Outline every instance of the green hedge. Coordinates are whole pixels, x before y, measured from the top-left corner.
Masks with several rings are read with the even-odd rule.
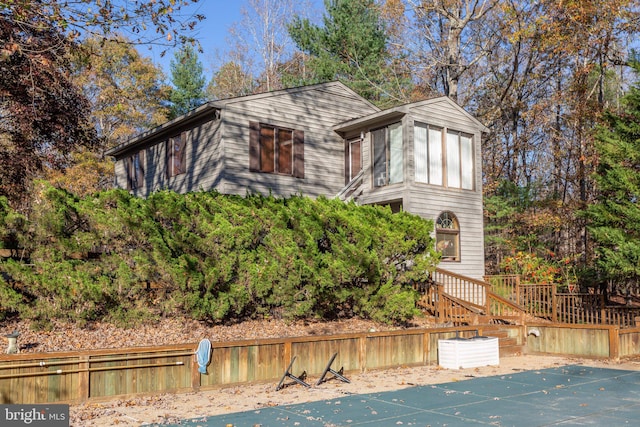
[[[239,197],[210,192],[199,192],[182,195],[167,191],[156,192],[147,199],[137,198],[122,190],[107,191],[82,199],[42,182],[27,219],[13,211],[0,200],[0,236],[11,236],[30,256],[29,265],[12,259],[0,262],[0,311],[46,323],[47,319],[59,318],[77,321],[106,320],[127,324],[157,316],[184,315],[214,322],[226,322],[268,316],[327,319],[356,316],[394,323],[409,321],[417,313],[412,282],[424,280],[439,260],[431,238],[432,222],[406,213],[392,214],[388,207],[364,206],[323,198],[315,200],[299,196],[284,198],[255,196]],[[161,289],[151,292],[147,289],[148,282]]]

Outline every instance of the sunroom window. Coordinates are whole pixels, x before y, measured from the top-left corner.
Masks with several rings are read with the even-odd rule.
[[[373,164],[374,180],[374,186],[379,187],[391,184],[403,182],[403,144],[402,127],[401,123],[396,123],[385,127],[372,131],[372,137],[374,160]]]
[[[473,171],[474,173],[473,162],[473,150],[471,137],[460,132],[455,132],[449,131],[447,134],[447,147],[446,151],[447,163],[447,187],[468,189],[470,190],[474,188]]]
[[[459,132],[420,123],[416,123],[414,129],[415,177],[415,181],[454,188],[473,190],[475,182],[474,175],[474,153],[472,136]]]

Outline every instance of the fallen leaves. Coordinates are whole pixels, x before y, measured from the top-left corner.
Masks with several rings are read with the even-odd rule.
[[[169,318],[131,328],[121,328],[107,323],[99,322],[89,323],[83,327],[70,323],[52,321],[52,329],[47,331],[33,331],[28,321],[7,321],[0,323],[0,332],[18,330],[20,334],[18,342],[21,353],[32,353],[88,350],[195,343],[204,337],[214,341],[233,341],[249,339],[320,335],[365,332],[374,329],[378,331],[400,329],[368,320],[356,319],[349,319],[337,321],[289,321],[272,319],[264,320],[254,320],[228,325],[211,325],[191,319],[179,318]],[[427,327],[433,325],[425,320],[418,320],[414,327]]]

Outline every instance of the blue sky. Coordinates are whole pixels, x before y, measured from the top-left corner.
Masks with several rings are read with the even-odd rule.
[[[216,53],[221,54],[226,50],[228,34],[231,27],[242,19],[241,11],[243,7],[248,8],[248,0],[201,0],[182,9],[180,15],[188,16],[198,14],[203,14],[207,18],[200,22],[196,29],[191,35],[199,41],[203,49],[203,53],[199,54],[199,58],[204,67],[207,80],[211,77],[213,68],[217,67],[219,61]],[[154,63],[162,67],[168,79],[170,78],[170,61],[174,57],[175,49],[168,50],[162,58],[160,54],[163,48],[155,48],[148,50],[144,47],[139,48],[140,53],[151,58]],[[324,11],[323,0],[310,0],[314,8]]]
[[[204,51],[200,56],[200,60],[207,69],[207,75],[210,74],[211,63],[216,50],[224,50],[226,45],[225,40],[228,34],[229,28],[236,22],[241,21],[241,7],[247,3],[247,0],[201,0],[182,9],[181,14],[187,16],[198,14],[204,15],[206,19],[200,22],[196,29],[191,35],[199,41]],[[154,48],[150,51],[141,46],[140,51],[142,55],[149,56],[157,65],[161,65],[167,76],[170,76],[169,65],[171,59],[173,58],[175,49],[168,50],[162,58],[160,54],[163,48]]]

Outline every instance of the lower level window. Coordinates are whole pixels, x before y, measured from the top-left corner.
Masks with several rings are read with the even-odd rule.
[[[460,261],[459,238],[459,224],[457,219],[453,213],[445,211],[438,216],[436,223],[436,249],[441,252],[443,261]]]

